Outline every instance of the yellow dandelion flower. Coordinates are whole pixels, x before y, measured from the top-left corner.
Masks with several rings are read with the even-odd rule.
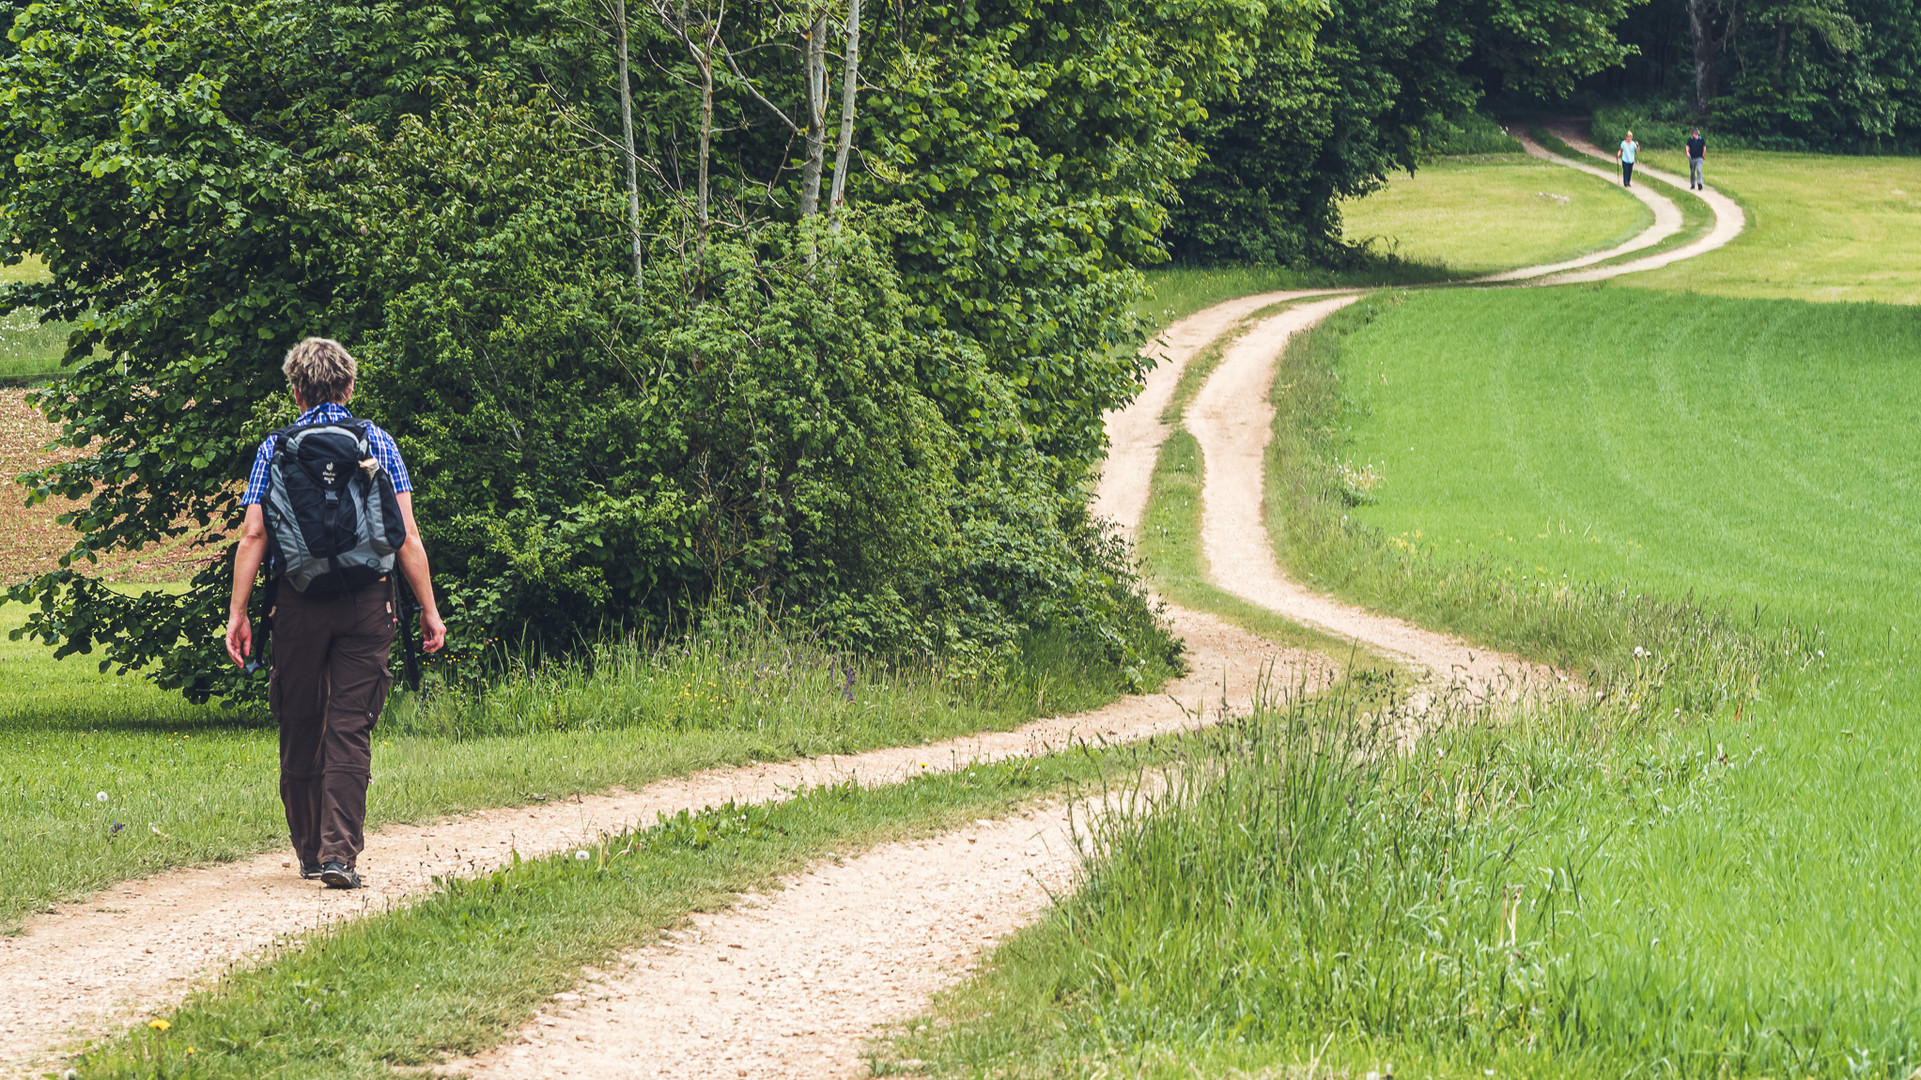
[[[149,1021],[147,1026],[152,1029],[157,1031],[164,1032],[171,1028],[171,1024],[167,1019],[157,1018]]]

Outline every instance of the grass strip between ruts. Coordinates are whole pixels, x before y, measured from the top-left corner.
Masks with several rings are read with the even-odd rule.
[[[1677,233],[1654,245],[1595,264],[1602,268],[1663,253],[1695,242],[1708,234],[1716,224],[1715,215],[1707,203],[1682,187],[1671,184],[1643,173],[1636,180],[1672,200],[1681,211],[1683,219],[1682,227]],[[1601,160],[1577,150],[1545,129],[1536,127],[1531,134],[1544,148],[1567,159],[1587,165],[1594,165]],[[1742,200],[1722,189],[1720,193],[1739,204]],[[1621,283],[1628,283],[1631,278],[1621,278]]]
[[[1216,586],[1208,575],[1199,540],[1204,462],[1196,439],[1180,425],[1186,409],[1219,364],[1225,351],[1250,327],[1310,298],[1271,305],[1250,315],[1188,360],[1160,421],[1173,428],[1159,450],[1150,483],[1150,491],[1135,542],[1144,572],[1160,596],[1187,608],[1211,614],[1283,645],[1316,650],[1342,660],[1351,671],[1357,668],[1385,673],[1393,669],[1393,664],[1358,650],[1352,643],[1302,625],[1237,597]]]
[[[1166,759],[1170,740],[1125,747],[1079,748],[1028,760],[997,763],[871,789],[849,784],[814,789],[772,805],[725,805],[664,820],[654,828],[613,835],[573,852],[517,863],[479,878],[443,881],[438,892],[412,905],[317,934],[250,968],[234,971],[172,1012],[142,1022],[129,1034],[92,1049],[73,1062],[81,1077],[391,1077],[394,1069],[484,1050],[513,1035],[550,996],[579,982],[583,968],[608,964],[697,911],[716,910],[822,857],[852,853],[888,841],[927,836],[984,816],[1004,815],[1040,798],[1109,783],[1129,783],[1142,766]]]

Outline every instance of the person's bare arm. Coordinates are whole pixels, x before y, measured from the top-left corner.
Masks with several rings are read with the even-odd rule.
[[[267,549],[267,536],[262,505],[255,504],[248,506],[236,550],[233,581],[225,643],[228,654],[236,665],[245,666],[252,651],[252,628],[247,612],[252,589]]]
[[[406,531],[406,538],[398,554],[399,567],[421,609],[422,647],[428,653],[436,652],[444,645],[446,629],[438,610],[431,584],[429,560],[418,531],[413,513],[411,492],[400,492],[397,497]]]

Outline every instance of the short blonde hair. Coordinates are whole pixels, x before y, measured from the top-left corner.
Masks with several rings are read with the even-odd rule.
[[[337,340],[308,336],[287,352],[283,365],[283,372],[296,395],[309,407],[325,403],[344,404],[353,391],[357,370],[356,361]]]

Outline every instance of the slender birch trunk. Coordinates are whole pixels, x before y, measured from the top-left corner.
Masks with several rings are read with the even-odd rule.
[[[616,0],[618,59],[618,72],[628,191],[628,212],[632,247],[633,269],[637,292],[644,287],[642,238],[640,230],[640,208],[637,148],[634,127],[630,75],[629,33],[626,0]]]
[[[844,202],[846,181],[853,138],[858,75],[861,0],[848,0],[848,12],[846,25],[840,132],[829,202],[830,212],[837,215]],[[840,223],[836,219],[834,225],[837,229]]]
[[[805,158],[801,180],[800,211],[803,217],[816,215],[819,210],[820,187],[824,161],[826,112],[825,45],[827,21],[824,11],[810,26],[806,36],[804,55],[804,72],[808,118],[806,127]]]
[[[713,39],[710,35],[707,47],[697,58],[701,74],[701,124],[698,167],[698,182],[697,211],[699,227],[699,242],[702,255],[706,252],[711,219],[710,200],[710,166],[713,123],[714,75],[712,61]]]

